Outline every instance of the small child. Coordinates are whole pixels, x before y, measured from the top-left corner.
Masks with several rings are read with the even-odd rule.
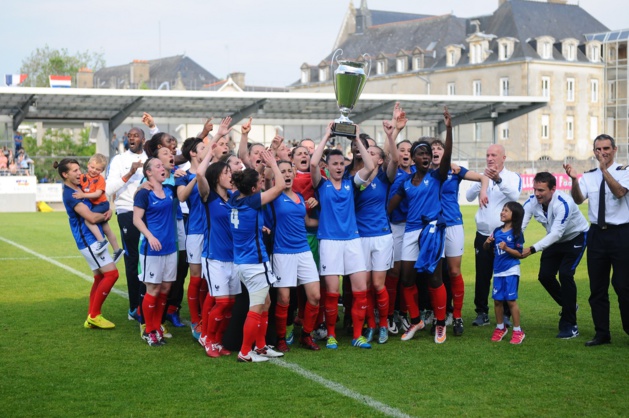
[[[107,163],[107,159],[104,155],[97,153],[89,159],[87,166],[87,174],[81,175],[81,186],[82,192],[77,192],[72,195],[77,199],[89,199],[92,204],[91,211],[97,213],[104,213],[111,209],[105,193],[105,180],[101,174],[105,170]],[[107,249],[108,242],[102,235],[98,225],[85,221],[86,225],[98,241],[93,244],[93,251],[98,255]],[[111,243],[114,250],[113,259],[116,264],[122,257],[125,252],[119,246],[116,238],[107,221],[99,225],[101,225],[103,231]]]
[[[485,250],[495,251],[494,266],[494,282],[492,294],[497,325],[491,338],[492,342],[499,342],[507,335],[508,329],[504,323],[504,301],[507,301],[513,320],[513,333],[510,344],[521,344],[525,336],[520,326],[520,311],[517,303],[520,271],[520,260],[524,242],[522,227],[524,212],[522,205],[513,201],[505,203],[500,215],[500,219],[505,225],[495,229],[492,235],[488,237],[483,246]]]

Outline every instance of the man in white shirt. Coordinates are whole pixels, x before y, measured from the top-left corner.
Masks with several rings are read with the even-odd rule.
[[[145,140],[144,132],[138,128],[132,128],[128,133],[129,149],[123,153],[115,156],[110,163],[106,180],[106,193],[109,198],[113,196],[117,215],[118,222],[125,251],[125,266],[129,299],[129,319],[140,319],[138,308],[143,285],[138,278],[138,265],[139,261],[138,248],[140,233],[133,224],[133,199],[143,177],[142,167],[147,158],[143,148]]]
[[[589,298],[595,330],[595,337],[584,344],[588,347],[609,344],[611,340],[609,324],[610,306],[608,290],[611,270],[611,282],[617,294],[622,323],[624,331],[629,334],[629,238],[629,193],[629,172],[614,161],[617,150],[614,138],[605,134],[595,137],[593,149],[595,157],[599,163],[599,167],[587,172],[577,182],[578,174],[575,169],[568,164],[564,165],[566,172],[573,180],[571,194],[578,205],[588,199],[588,215],[591,225],[587,238],[587,262],[591,293]]]
[[[476,272],[475,293],[474,303],[477,316],[471,325],[476,326],[489,325],[489,313],[488,299],[493,271],[494,252],[483,250],[483,244],[496,228],[501,227],[500,213],[505,203],[518,200],[521,190],[521,180],[519,175],[506,169],[504,165],[506,158],[504,146],[497,144],[493,144],[488,147],[486,155],[487,166],[483,173],[490,180],[487,190],[488,204],[479,208],[475,217],[477,229],[474,245],[475,251]],[[466,193],[467,200],[471,202],[479,196],[482,183],[474,183]],[[508,307],[505,306],[505,315],[508,316]]]
[[[524,204],[525,214],[522,226],[523,231],[533,217],[543,225],[547,232],[546,236],[536,243],[523,250],[522,257],[527,257],[538,252],[542,252],[538,279],[549,294],[562,308],[557,338],[566,339],[576,338],[579,334],[576,317],[577,303],[577,289],[574,279],[575,271],[582,257],[586,247],[586,238],[589,224],[570,195],[556,190],[556,179],[550,172],[541,172],[536,174],[533,183],[534,193]],[[559,272],[559,281],[555,278]]]

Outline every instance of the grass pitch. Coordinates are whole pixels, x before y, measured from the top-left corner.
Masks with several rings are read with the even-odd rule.
[[[463,264],[466,293],[463,317],[466,325],[464,337],[456,338],[450,333],[446,344],[436,345],[426,330],[409,343],[392,336],[387,344],[363,351],[349,346],[349,338],[339,331],[340,349],[311,352],[296,347],[286,355],[284,367],[274,364],[239,364],[233,356],[210,360],[190,335],[189,329],[170,329],[174,336],[165,347],[151,348],[140,340],[138,325],[126,319],[127,300],[112,292],[104,307],[104,315],[118,325],[114,331],[86,330],[82,326],[86,313],[90,283],[80,277],[7,242],[11,241],[90,276],[90,272],[74,245],[65,213],[2,214],[0,241],[0,416],[320,416],[561,416],[570,415],[621,416],[629,409],[627,357],[629,338],[621,329],[615,294],[611,293],[612,345],[586,349],[583,343],[594,335],[587,298],[589,293],[585,259],[577,271],[580,337],[566,341],[556,339],[559,308],[537,282],[538,255],[523,260],[519,300],[526,339],[521,346],[490,342],[492,327],[472,327],[474,277],[473,242],[475,207],[465,207],[466,247]],[[539,225],[533,222],[525,234],[528,244],[536,242],[544,233]],[[125,293],[124,264],[120,262],[121,278],[115,288]]]

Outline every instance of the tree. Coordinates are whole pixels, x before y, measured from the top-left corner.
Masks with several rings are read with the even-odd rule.
[[[104,54],[87,51],[88,50],[71,55],[66,48],[58,49],[53,49],[46,45],[45,47],[36,49],[31,55],[23,60],[20,70],[21,74],[29,74],[25,84],[32,87],[49,87],[49,75],[70,75],[75,77],[80,68],[86,67],[96,71],[104,67],[105,63]]]

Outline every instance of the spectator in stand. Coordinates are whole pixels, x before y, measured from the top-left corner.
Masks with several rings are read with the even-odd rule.
[[[4,152],[0,153],[0,170],[7,170],[9,161],[8,158],[8,151],[5,146],[4,148],[3,146],[3,151]]]
[[[23,143],[23,137],[21,133],[20,132],[16,132],[14,135],[15,152],[16,154],[22,149]]]

